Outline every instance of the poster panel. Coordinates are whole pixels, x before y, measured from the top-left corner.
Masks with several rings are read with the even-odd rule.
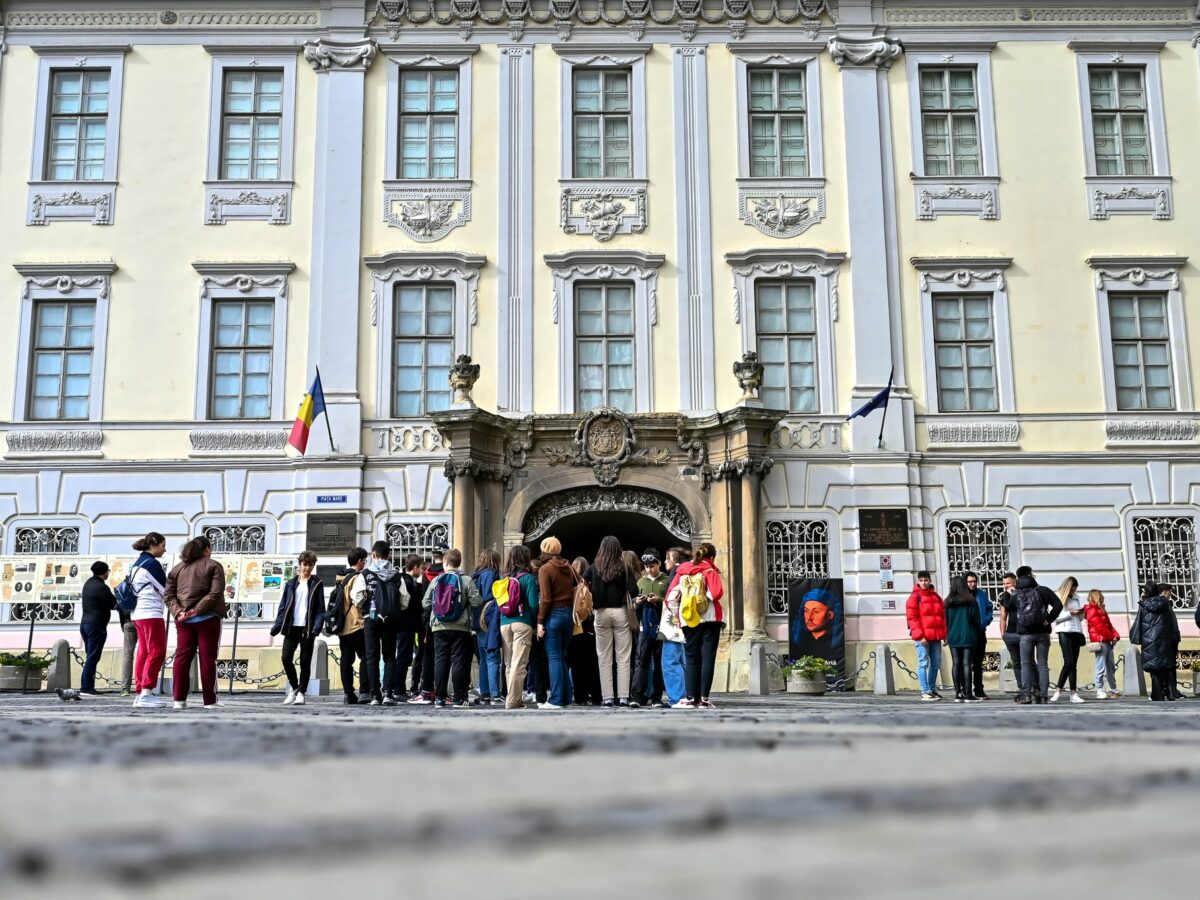
[[[788,586],[789,654],[793,660],[805,656],[814,656],[832,662],[837,672],[827,675],[827,682],[831,684],[845,677],[845,631],[843,579],[839,578],[793,580]]]

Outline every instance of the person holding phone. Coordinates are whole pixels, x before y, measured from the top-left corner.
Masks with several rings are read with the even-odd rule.
[[[641,556],[644,573],[637,583],[637,595],[635,602],[641,626],[636,645],[635,664],[631,690],[630,706],[667,706],[662,701],[664,689],[662,669],[662,645],[658,634],[663,604],[671,578],[662,571],[662,563],[658,549],[648,547]]]

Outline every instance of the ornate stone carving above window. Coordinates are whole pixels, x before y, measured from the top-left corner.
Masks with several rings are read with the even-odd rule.
[[[369,69],[378,51],[377,45],[373,40],[342,42],[322,38],[305,42],[303,49],[304,58],[318,74],[340,69]]]
[[[116,183],[92,182],[81,182],[64,185],[42,181],[31,191],[27,225],[44,225],[53,220],[86,221],[94,225],[111,225],[115,202]]]
[[[637,447],[638,441],[632,421],[622,411],[609,407],[602,407],[589,413],[578,427],[570,444],[544,446],[540,449],[552,467],[560,464],[593,468],[597,482],[607,487],[616,484],[623,466],[663,466],[670,460],[670,452],[662,447]]]
[[[291,183],[276,193],[261,193],[259,189],[235,184],[224,183],[219,186],[211,184],[206,187],[206,225],[222,225],[232,219],[263,220],[275,225],[286,225],[290,220]]]
[[[287,432],[281,429],[260,429],[202,429],[192,430],[189,435],[193,456],[222,455],[264,455],[277,456],[282,454],[287,440]]]
[[[1085,179],[1091,199],[1089,217],[1094,220],[1108,220],[1114,215],[1151,215],[1154,220],[1172,220],[1173,213],[1172,181],[1170,177],[1133,179],[1120,177],[1105,177],[1093,176]]]
[[[1151,418],[1135,419],[1110,419],[1105,422],[1106,441],[1109,446],[1146,443],[1157,444],[1195,444],[1198,428],[1198,421],[1189,419]]]
[[[891,64],[902,53],[900,42],[894,39],[885,37],[859,39],[836,37],[831,37],[828,42],[828,50],[833,61],[840,67],[867,67],[890,68]]]
[[[8,458],[23,457],[59,456],[64,455],[98,457],[102,455],[103,432],[97,427],[87,429],[61,429],[8,431],[6,437]]]
[[[399,229],[412,239],[424,243],[440,240],[456,228],[471,221],[471,195],[470,182],[424,181],[420,182],[389,180],[383,185],[384,221],[389,225]]]
[[[987,421],[943,421],[927,423],[927,427],[930,446],[963,445],[977,445],[982,448],[1017,445],[1019,436],[1019,423],[1014,420],[991,420]]]
[[[565,180],[560,182],[561,189],[560,212],[560,224],[566,234],[589,234],[600,242],[606,242],[617,234],[638,234],[644,231],[648,223],[646,182],[622,180],[618,183],[607,184],[590,181]]]
[[[693,524],[685,507],[675,498],[652,490],[625,487],[609,490],[598,490],[594,488],[579,488],[551,494],[534,503],[523,521],[526,540],[537,540],[547,533],[556,522],[568,516],[608,511],[631,512],[649,516],[657,520],[682,542],[690,542]]]
[[[935,220],[939,215],[952,214],[976,215],[981,220],[999,220],[998,178],[981,177],[977,178],[953,179],[914,176],[913,180],[917,194],[917,218],[921,220]]]
[[[826,217],[826,205],[823,181],[787,181],[764,183],[762,179],[739,179],[738,196],[738,215],[740,221],[767,236],[784,239],[798,236]]]

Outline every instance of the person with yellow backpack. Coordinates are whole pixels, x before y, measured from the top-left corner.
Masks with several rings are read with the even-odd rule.
[[[715,564],[716,547],[710,543],[702,543],[692,551],[692,561],[684,562],[675,570],[668,592],[668,605],[678,611],[685,641],[685,660],[686,696],[671,708],[716,708],[709,697],[714,676],[716,657],[721,629],[725,626],[721,601],[723,594],[723,586],[720,573]]]

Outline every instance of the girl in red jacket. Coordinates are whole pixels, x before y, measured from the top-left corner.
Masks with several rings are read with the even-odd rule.
[[[942,643],[948,635],[944,602],[933,588],[931,574],[927,571],[919,571],[916,584],[906,604],[906,615],[910,634],[916,645],[918,668],[918,677],[923,701],[935,701],[943,699],[937,692],[937,682],[940,666]]]
[[[1112,624],[1104,604],[1104,596],[1100,590],[1091,590],[1088,595],[1085,611],[1089,641],[1097,646],[1095,653],[1095,682],[1097,699],[1120,696],[1116,688],[1114,650],[1119,635]],[[1110,686],[1107,692],[1103,689],[1106,676]]]
[[[683,629],[685,640],[685,674],[686,696],[672,708],[715,708],[709,697],[714,676],[717,651],[721,631],[724,627],[722,602],[723,586],[720,573],[715,564],[716,547],[710,543],[702,543],[693,552],[693,559],[676,567],[666,595],[671,609],[680,609],[682,593],[681,578],[694,575],[702,577],[707,603],[700,613],[698,622],[690,626],[685,623]]]

